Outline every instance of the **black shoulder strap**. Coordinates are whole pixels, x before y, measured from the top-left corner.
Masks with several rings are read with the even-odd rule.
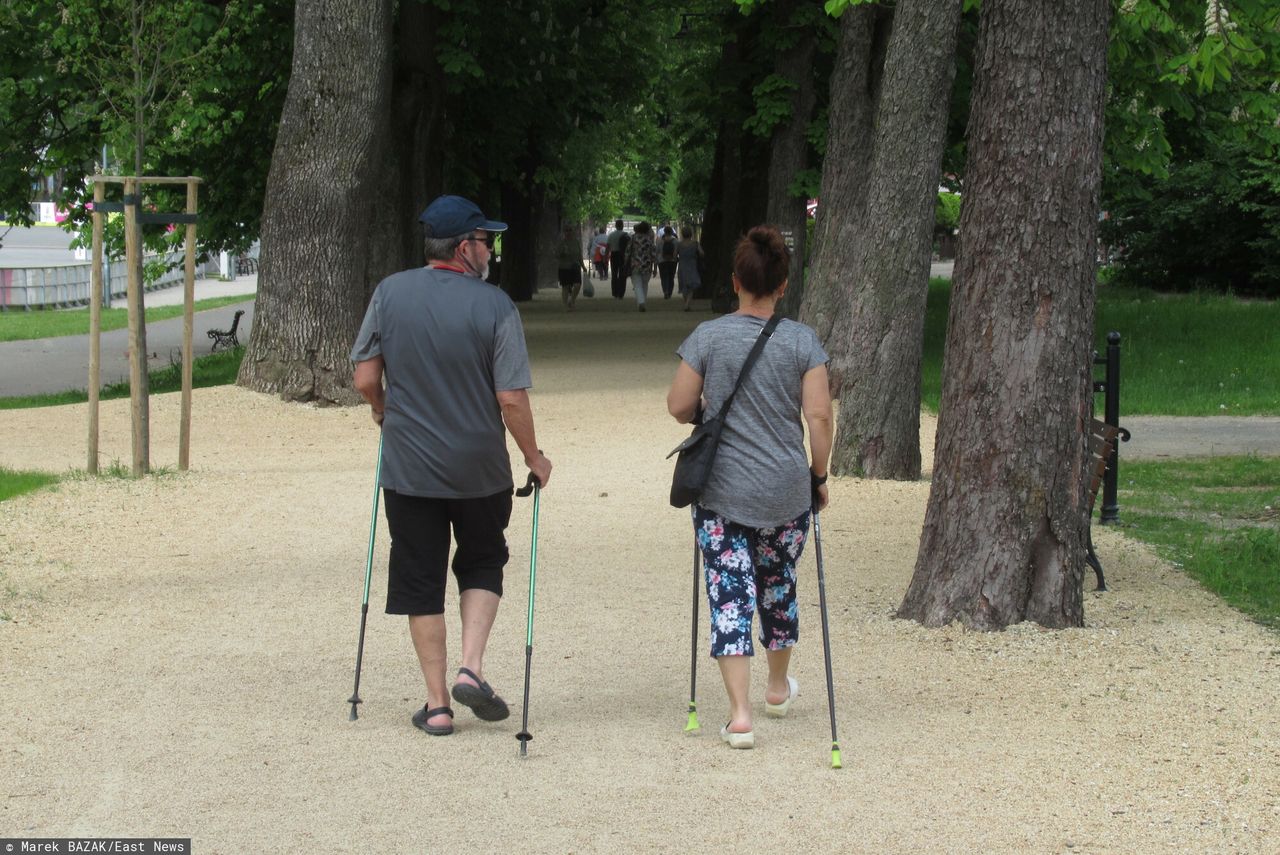
[[[752,349],[747,356],[734,387],[717,414],[717,417],[723,419],[726,415],[735,397],[743,382],[761,353],[765,345],[782,319],[782,315],[775,313],[766,324],[760,333]]]

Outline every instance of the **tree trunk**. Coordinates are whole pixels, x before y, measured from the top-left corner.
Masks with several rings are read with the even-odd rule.
[[[846,311],[838,313],[828,334],[833,389],[841,400],[841,415],[832,455],[832,472],[915,481],[922,471],[919,439],[920,367],[933,226],[962,0],[903,0],[897,6],[884,69],[883,87],[876,113],[872,158],[864,203],[848,241],[854,248],[847,270]]]
[[[536,233],[537,219],[534,214],[532,180],[536,160],[535,147],[531,142],[513,181],[503,183],[501,190],[501,215],[509,229],[504,233],[501,266],[501,285],[514,302],[530,300],[537,288]]]
[[[961,220],[962,250],[955,271],[933,481],[915,573],[898,615],[936,627],[957,619],[976,629],[997,629],[1027,619],[1053,628],[1083,625],[1082,582],[1086,532],[1086,428],[1091,409],[1091,360],[1106,53],[1110,2],[1102,0],[1063,4],[1049,0],[987,0],[983,3],[970,126],[966,197]]]
[[[789,317],[797,317],[803,291],[806,244],[807,199],[793,194],[790,188],[808,164],[808,129],[816,100],[812,66],[816,47],[816,33],[812,27],[806,27],[800,34],[796,43],[778,56],[773,71],[796,85],[790,100],[791,113],[789,119],[773,132],[768,177],[768,196],[766,220],[790,236],[789,244],[792,254],[788,280],[790,285],[776,309]]]
[[[801,306],[801,319],[816,329],[821,340],[828,343],[835,319],[847,310],[847,270],[852,264],[857,234],[856,227],[863,208],[872,148],[872,121],[880,95],[883,59],[892,23],[891,13],[879,6],[861,5],[846,9],[842,16],[836,62],[830,83],[828,139],[824,158],[810,269]]]
[[[289,400],[355,403],[360,399],[352,387],[348,354],[362,318],[368,281],[385,267],[385,261],[374,258],[370,231],[376,218],[378,174],[384,168],[391,86],[391,0],[298,0],[292,73],[269,173],[264,205],[257,313],[237,383],[259,391],[278,393]]]
[[[396,58],[391,87],[389,144],[385,161],[376,172],[378,187],[373,196],[383,202],[375,208],[376,221],[370,232],[369,276],[366,282],[366,302],[379,281],[392,273],[424,264],[421,228],[416,219],[430,201],[441,193],[443,181],[444,76],[435,56],[438,11],[433,3],[400,3],[395,28]]]

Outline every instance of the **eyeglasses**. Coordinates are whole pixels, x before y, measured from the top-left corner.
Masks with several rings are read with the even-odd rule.
[[[488,249],[492,250],[494,247],[494,236],[490,235],[482,237],[472,235],[464,238],[464,241],[471,241],[483,243]]]

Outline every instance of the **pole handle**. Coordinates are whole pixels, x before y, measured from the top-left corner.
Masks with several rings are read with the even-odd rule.
[[[515,495],[522,498],[530,496],[536,488],[540,489],[541,485],[534,473],[530,471],[525,485],[515,491]]]

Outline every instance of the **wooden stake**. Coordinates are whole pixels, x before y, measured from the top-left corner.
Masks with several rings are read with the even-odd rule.
[[[190,431],[193,376],[193,315],[196,241],[196,223],[186,224],[185,242],[184,315],[183,335],[181,413],[179,448],[179,471],[187,471],[189,467]],[[187,182],[187,197],[186,214],[196,214],[198,203],[198,183],[190,178]]]
[[[100,206],[106,196],[103,183],[94,182],[94,210],[92,214],[92,253],[90,287],[90,351],[88,385],[88,434],[87,473],[97,475],[99,468],[99,416],[101,303],[103,291],[102,270],[104,221]]]
[[[140,202],[139,184],[136,178],[126,178],[124,185],[125,202],[124,216],[126,252],[128,311],[132,441],[132,473],[135,478],[147,474],[149,467],[146,425],[146,405],[143,376],[147,366],[147,358],[141,338],[143,305],[139,263],[141,254],[139,226],[137,222],[138,206]]]

